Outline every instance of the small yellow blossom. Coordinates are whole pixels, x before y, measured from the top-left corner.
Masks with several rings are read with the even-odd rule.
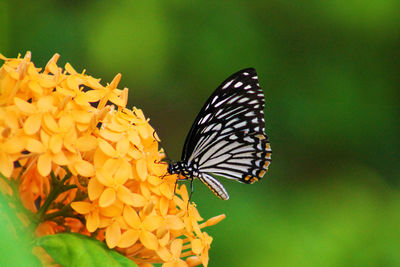
[[[165,155],[159,147],[159,138],[140,108],[127,109],[128,88],[117,89],[122,76],[118,73],[109,85],[103,86],[97,78],[78,72],[68,63],[62,68],[57,66],[58,54],[54,55],[43,69],[34,67],[29,51],[24,58],[7,58],[0,54],[0,59],[5,61],[0,70],[0,173],[18,185],[18,193],[25,208],[41,217],[36,230],[38,236],[68,231],[89,235],[102,241],[142,266],[149,266],[153,263],[161,263],[165,266],[193,266],[201,264],[208,266],[208,253],[213,238],[201,229],[217,223],[226,216],[220,215],[201,223],[202,218],[194,204],[190,203],[185,185],[176,187],[177,175],[167,175],[167,165],[161,161]],[[2,191],[11,194],[12,190],[1,185]]]

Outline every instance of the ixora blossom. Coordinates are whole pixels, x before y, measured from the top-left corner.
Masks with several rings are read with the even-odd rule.
[[[117,75],[109,85],[101,86],[100,79],[75,71],[68,62],[63,69],[57,66],[58,54],[54,55],[43,70],[35,67],[29,51],[23,58],[6,58],[0,54],[0,59],[5,61],[0,70],[0,172],[5,180],[0,183],[3,193],[20,198],[24,208],[30,212],[36,220],[36,235],[40,236],[64,232],[74,232],[87,235],[106,243],[109,248],[115,249],[140,265],[146,266],[153,263],[161,263],[165,266],[192,266],[200,264],[208,266],[208,251],[213,238],[201,229],[219,223],[226,215],[220,215],[203,222],[194,204],[190,203],[185,185],[176,186],[177,175],[166,175],[166,164],[161,161],[165,153],[159,147],[159,138],[140,109],[126,109],[128,89],[117,89],[121,74]]]

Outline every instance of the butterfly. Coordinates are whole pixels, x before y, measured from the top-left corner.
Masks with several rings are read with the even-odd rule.
[[[259,85],[256,70],[252,68],[246,68],[232,75],[223,82],[214,92],[205,103],[195,120],[186,138],[180,162],[169,163],[167,169],[169,174],[178,174],[182,180],[199,178],[215,195],[224,200],[229,199],[229,195],[224,187],[215,176],[236,180],[243,183],[250,184],[261,179],[267,170],[271,160],[271,149],[269,139],[265,132],[264,111],[265,102],[263,92]]]

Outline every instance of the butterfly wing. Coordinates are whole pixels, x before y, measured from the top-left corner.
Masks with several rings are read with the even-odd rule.
[[[261,178],[267,169],[271,158],[271,151],[268,138],[265,133],[264,111],[264,95],[258,83],[258,79],[255,69],[249,68],[237,72],[224,81],[209,98],[196,118],[186,139],[181,160],[191,165],[201,173],[208,173],[217,175],[247,183],[251,183]]]

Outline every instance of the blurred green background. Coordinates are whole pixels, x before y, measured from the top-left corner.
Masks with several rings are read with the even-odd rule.
[[[273,162],[262,182],[251,185],[222,180],[231,196],[229,201],[220,201],[204,186],[197,181],[193,198],[205,219],[224,212],[228,218],[207,231],[215,238],[210,253],[210,266],[400,266],[400,166],[399,162],[400,108],[400,4],[398,0],[374,1],[300,1],[271,0],[267,1],[122,1],[21,1],[1,0],[0,5],[0,52],[9,57],[31,50],[36,65],[43,66],[56,52],[61,54],[60,67],[68,61],[79,71],[86,69],[89,74],[109,82],[119,71],[124,75],[119,88],[130,88],[130,105],[142,108],[157,131],[170,158],[178,160],[189,127],[206,99],[225,78],[242,68],[256,67],[266,98],[266,123],[273,150]]]

